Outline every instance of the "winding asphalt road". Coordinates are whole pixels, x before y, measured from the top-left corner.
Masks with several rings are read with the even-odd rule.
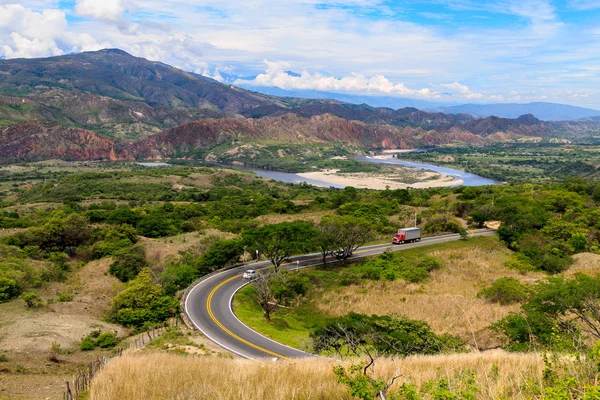
[[[281,344],[265,337],[246,326],[236,317],[232,309],[233,295],[247,283],[242,277],[243,271],[250,268],[255,269],[266,268],[270,266],[269,262],[265,261],[231,269],[210,275],[198,281],[188,289],[184,298],[184,310],[192,324],[211,340],[227,350],[246,358],[257,360],[267,358],[291,359],[309,357],[314,355]],[[380,254],[390,247],[393,251],[397,251],[446,242],[454,241],[460,238],[458,234],[450,234],[439,236],[424,238],[419,242],[401,245],[382,244],[362,247],[353,253],[352,259],[367,257]],[[292,257],[290,263],[284,264],[283,268],[291,270],[296,269],[298,260],[300,268],[318,265],[322,262],[320,253]],[[490,236],[495,234],[495,230],[482,229],[474,232],[471,236]]]

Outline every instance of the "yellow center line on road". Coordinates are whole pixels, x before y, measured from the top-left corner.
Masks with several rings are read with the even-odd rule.
[[[218,321],[214,315],[211,308],[211,304],[212,298],[216,291],[224,285],[229,282],[241,276],[242,275],[237,275],[222,282],[213,289],[210,293],[207,299],[207,310],[210,317],[223,331],[232,337],[249,346],[259,350],[267,354],[273,355],[273,356],[287,360],[291,360],[291,358],[287,357],[263,348],[252,343],[240,337],[229,330]]]

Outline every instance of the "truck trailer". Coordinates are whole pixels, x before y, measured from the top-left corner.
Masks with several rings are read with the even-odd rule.
[[[409,228],[405,228],[399,229],[397,233],[392,240],[392,244],[400,244],[413,242],[420,241],[421,237],[421,232],[420,228],[414,227]]]

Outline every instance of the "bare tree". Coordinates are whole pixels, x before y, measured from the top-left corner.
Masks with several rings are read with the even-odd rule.
[[[268,270],[258,273],[256,279],[252,282],[252,286],[256,289],[257,295],[257,300],[263,311],[266,319],[270,321],[270,315],[278,306],[278,305],[274,297],[273,288],[273,280],[277,274],[274,270]]]
[[[330,254],[345,266],[348,258],[352,256],[353,252],[355,251],[373,237],[373,233],[371,223],[364,219],[351,216],[337,217],[339,216],[333,216],[324,220],[321,224],[331,225],[331,230],[334,235],[333,242],[333,246]]]
[[[288,305],[295,299],[305,294],[307,289],[308,284],[296,273],[288,271],[278,271],[271,269],[258,275],[257,279],[253,281],[253,285],[257,292],[257,300],[264,312],[266,318],[270,319],[271,313],[281,306]]]

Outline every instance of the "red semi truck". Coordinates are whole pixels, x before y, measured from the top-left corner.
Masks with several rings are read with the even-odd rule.
[[[421,232],[420,228],[414,227],[410,228],[405,228],[399,229],[397,233],[392,240],[392,244],[400,244],[413,242],[420,241],[421,237]]]

